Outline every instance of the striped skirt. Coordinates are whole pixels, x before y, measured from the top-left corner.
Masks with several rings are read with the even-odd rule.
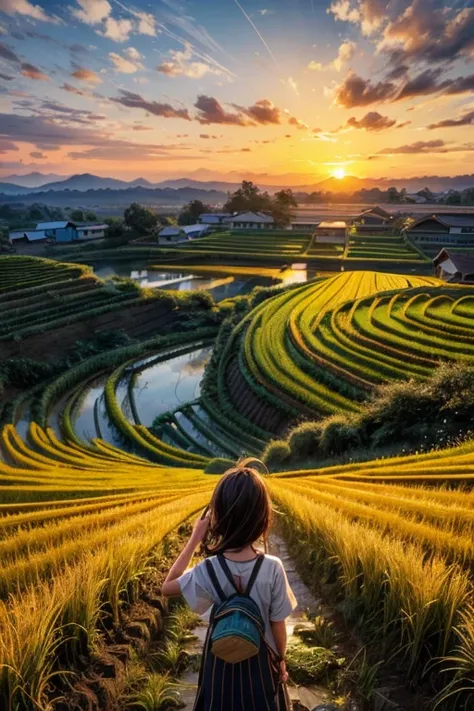
[[[262,640],[259,654],[243,662],[233,664],[227,663],[213,655],[210,649],[210,628],[209,628],[203,652],[197,695],[193,711],[290,711],[290,703],[285,685],[279,681],[279,666],[277,657],[271,648]]]

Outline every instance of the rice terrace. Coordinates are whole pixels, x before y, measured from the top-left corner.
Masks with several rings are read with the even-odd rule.
[[[474,0],[31,0],[0,0],[0,711],[474,711]]]
[[[14,254],[0,258],[0,335],[2,351],[1,520],[0,694],[2,710],[132,708],[173,708],[179,701],[172,679],[182,667],[163,660],[160,645],[180,644],[180,637],[159,598],[160,572],[188,521],[206,505],[219,474],[240,456],[262,457],[271,471],[266,480],[278,509],[276,525],[307,585],[331,605],[340,632],[326,643],[338,671],[327,671],[315,681],[326,685],[337,708],[410,708],[471,709],[474,702],[474,625],[472,567],[474,444],[469,438],[470,411],[474,360],[474,288],[432,277],[358,270],[317,277],[307,282],[256,288],[245,295],[214,301],[209,292],[152,290],[115,276],[103,282],[88,266]],[[192,364],[198,353],[204,360],[188,400],[160,406],[161,381],[171,376],[173,363]],[[138,659],[148,647],[155,652],[147,680]],[[155,391],[156,407],[151,414],[142,387],[143,377]],[[403,678],[408,697],[401,702],[392,675]],[[349,653],[338,635],[349,635],[356,647]],[[454,406],[453,427],[440,434]],[[143,707],[145,692],[155,701]]]

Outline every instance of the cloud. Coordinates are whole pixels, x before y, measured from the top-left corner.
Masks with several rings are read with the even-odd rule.
[[[393,61],[398,62],[407,60],[430,63],[451,62],[458,58],[472,59],[474,55],[474,7],[458,8],[438,3],[434,0],[413,0],[403,13],[387,25],[378,50],[390,53]]]
[[[341,21],[360,25],[362,30],[363,34],[367,36],[373,34],[376,30],[380,28],[387,16],[387,2],[383,0],[362,0],[356,1],[354,5],[350,0],[334,0],[326,12],[334,15],[335,19]]]
[[[133,25],[130,19],[119,19],[117,20],[112,17],[108,17],[105,22],[104,30],[100,34],[109,39],[119,42],[124,42],[128,40],[130,35],[133,30]]]
[[[99,24],[111,14],[112,7],[108,0],[76,0],[80,6],[80,9],[74,8],[71,9],[72,14],[78,19],[87,24],[91,25],[95,25]]]
[[[324,65],[320,62],[316,62],[312,59],[307,66],[308,69],[312,71],[323,71],[324,69]]]
[[[195,119],[203,125],[216,124],[222,124],[242,126],[251,126],[256,124],[241,113],[231,113],[226,111],[216,98],[205,95],[199,95],[195,105],[199,112]]]
[[[46,159],[47,157],[45,154],[39,151],[34,151],[29,153],[30,157],[34,158],[35,159]]]
[[[309,129],[309,126],[304,122],[300,120],[293,116],[289,116],[291,117],[288,120],[288,124],[294,126],[299,130],[305,130]]]
[[[233,104],[235,108],[244,113],[257,123],[265,125],[268,124],[281,124],[281,110],[273,104],[274,103],[267,99],[263,99],[258,101],[253,105],[247,108]]]
[[[374,84],[370,80],[366,80],[351,71],[344,81],[335,91],[335,100],[338,105],[345,108],[351,108],[359,106],[364,106],[385,101],[391,98],[395,95],[397,88],[394,83],[387,81],[382,81]]]
[[[132,74],[144,68],[140,61],[141,57],[140,53],[135,48],[131,47],[124,51],[124,56],[113,52],[109,53],[109,57],[112,61],[117,71],[126,74]]]
[[[139,33],[144,35],[151,36],[156,36],[156,22],[153,14],[144,12],[135,12],[134,15],[138,20],[138,24],[137,29]]]
[[[410,144],[399,146],[395,148],[386,148],[378,152],[379,155],[415,154],[438,152],[448,152],[445,142],[442,140],[433,140],[431,141],[420,141]]]
[[[66,82],[60,88],[67,92],[82,96],[84,96],[84,92],[80,90]]]
[[[6,81],[11,81],[15,78],[14,77],[0,72],[0,79]]]
[[[169,53],[171,58],[157,66],[157,71],[170,77],[184,76],[193,79],[200,79],[207,74],[221,75],[225,73],[219,66],[202,61],[193,61],[194,52],[190,43],[185,43],[185,47],[184,51],[176,50],[171,50]]]
[[[152,36],[156,36],[156,21],[152,13],[135,11],[127,7],[117,0],[117,4],[124,10],[132,16],[134,20],[123,18],[116,19],[112,15],[112,4],[107,0],[76,0],[81,7],[71,9],[73,15],[83,22],[92,26],[101,26],[96,29],[97,33],[107,38],[117,42],[123,42],[128,40],[131,33],[136,32],[143,35]]]
[[[431,124],[426,127],[431,130],[441,128],[457,127],[474,125],[474,109],[466,112],[457,118],[453,119],[447,119],[436,122]]]
[[[80,81],[94,85],[102,83],[102,79],[98,75],[97,73],[92,70],[87,69],[82,67],[78,67],[72,74],[72,76]]]
[[[17,14],[32,18],[32,19],[45,22],[49,22],[57,24],[59,22],[58,18],[48,15],[41,6],[32,4],[27,0],[0,0],[0,10],[9,15],[13,15]]]
[[[202,134],[201,133],[199,137],[202,139],[210,140],[211,139],[218,139],[219,137],[218,135]]]
[[[414,79],[407,79],[395,96],[395,100],[400,100],[428,95],[436,92],[443,88],[442,84],[440,85],[438,81],[442,73],[442,69],[428,69],[418,74]]]
[[[431,68],[423,71],[413,78],[407,78],[397,84],[392,81],[384,80],[375,84],[351,72],[346,78],[342,84],[337,87],[334,92],[336,104],[345,108],[353,108],[359,106],[365,106],[386,101],[393,102],[439,93],[453,95],[474,92],[474,74],[442,80],[443,69],[437,68]]]
[[[170,145],[138,144],[122,141],[117,145],[104,145],[81,151],[70,151],[67,156],[73,160],[91,160],[124,161],[122,160],[150,161],[155,162],[159,160],[172,157],[173,161],[180,160],[197,160],[201,156],[177,152],[183,148],[178,145]]]
[[[18,56],[9,46],[2,42],[0,42],[0,58],[15,64],[19,64],[22,62]]]
[[[299,95],[299,91],[298,86],[295,80],[294,80],[292,76],[288,77],[287,82],[286,82],[288,85],[294,92],[298,97]]]
[[[85,159],[90,158],[119,161],[129,160],[150,160],[162,157],[171,156],[175,159],[192,159],[196,157],[189,154],[181,155],[184,148],[181,144],[144,144],[115,138],[113,130],[97,130],[90,125],[86,128],[80,126],[60,125],[53,120],[38,116],[24,116],[13,114],[0,114],[0,150],[17,150],[13,141],[21,143],[33,144],[40,150],[55,150],[62,146],[71,146],[84,147],[84,150],[71,151],[70,157],[74,159]]]
[[[0,154],[5,154],[8,152],[13,151],[17,151],[19,150],[15,143],[7,139],[0,138]]]
[[[21,74],[24,76],[34,80],[49,81],[49,77],[43,73],[40,69],[33,65],[28,63],[21,63]]]
[[[358,120],[354,117],[349,118],[345,125],[338,130],[353,129],[362,129],[371,132],[376,132],[386,130],[396,126],[397,122],[396,119],[392,119],[388,116],[384,116],[375,111],[366,113],[362,118]]]
[[[309,70],[323,72],[321,71],[334,70],[340,72],[349,61],[353,58],[357,45],[353,42],[349,40],[345,40],[338,48],[338,53],[335,59],[330,62],[326,65],[320,62],[310,61],[307,67]]]
[[[179,109],[175,108],[169,103],[162,103],[154,101],[149,101],[145,99],[140,95],[124,90],[120,90],[120,96],[109,100],[129,108],[138,108],[157,116],[168,118],[178,118],[190,121],[191,118],[187,109],[183,108]]]
[[[445,92],[446,93],[452,95],[466,93],[474,91],[474,73],[463,77],[459,77],[455,79],[445,81],[442,86]]]
[[[342,71],[343,67],[353,58],[356,48],[356,45],[353,41],[345,40],[340,46],[338,50],[338,55],[330,65],[338,72]]]

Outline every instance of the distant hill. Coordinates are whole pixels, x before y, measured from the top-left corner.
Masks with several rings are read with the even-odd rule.
[[[206,191],[216,191],[224,194],[234,191],[241,183],[237,180],[198,180],[193,177],[186,177],[153,182],[141,177],[130,181],[107,177],[102,177],[91,174],[78,174],[65,178],[51,174],[31,173],[24,176],[9,176],[0,183],[0,193],[7,195],[22,195],[47,191],[77,191],[82,192],[106,190],[125,191],[139,187],[151,190],[159,189],[163,190],[170,189],[174,190],[193,189],[206,193]],[[296,192],[315,192],[319,191],[350,194],[365,189],[379,188],[384,191],[393,186],[399,189],[405,188],[410,194],[427,186],[432,192],[438,193],[450,190],[461,190],[474,185],[474,174],[467,174],[452,177],[424,176],[397,179],[389,178],[359,178],[355,176],[347,176],[341,180],[331,176],[321,181],[295,185],[290,182],[291,175],[287,176],[289,181],[288,186]],[[265,179],[257,183],[261,189],[273,193],[285,186],[266,184],[270,177],[265,175]]]
[[[15,174],[7,176],[2,179],[3,182],[23,187],[34,189],[38,188],[49,183],[62,181],[68,178],[68,176],[53,174],[43,174],[39,172],[33,172],[23,175],[15,175]]]
[[[54,190],[48,185],[46,190],[13,195],[1,194],[2,183],[0,186],[0,202],[7,202],[11,204],[20,203],[24,205],[39,203],[60,207],[105,208],[120,207],[126,207],[133,202],[151,206],[168,205],[183,205],[197,198],[211,205],[218,205],[225,201],[227,195],[223,192],[213,190],[209,191],[190,188],[170,189],[172,188],[154,189],[139,186],[120,189],[76,190]]]

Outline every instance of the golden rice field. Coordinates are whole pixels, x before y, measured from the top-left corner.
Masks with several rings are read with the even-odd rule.
[[[116,621],[120,620],[122,592],[132,595],[140,576],[160,553],[160,543],[166,535],[205,506],[216,480],[200,470],[161,466],[107,445],[74,443],[32,424],[26,442],[8,425],[0,436],[4,460],[0,465],[1,506],[0,543],[3,564],[0,573],[0,663],[0,696],[3,708],[48,708],[45,702],[49,676],[59,671],[53,662],[62,648],[61,659],[72,659],[79,649],[93,648],[100,611],[107,602]],[[474,490],[465,487],[474,477],[474,443],[435,453],[272,475],[267,482],[281,512],[279,519],[292,550],[312,583],[331,584],[334,594],[345,600],[347,613],[370,635],[384,636],[391,654],[399,655],[414,681],[426,680],[430,660],[455,669],[443,677],[442,688],[467,709],[474,696],[473,682],[474,624],[472,579],[474,512]],[[34,443],[42,442],[41,453]]]
[[[127,414],[116,391],[127,368],[145,358],[164,358],[163,343],[158,338],[86,359],[48,382],[38,395],[38,407],[27,428],[6,424],[0,435],[0,709],[7,711],[55,711],[54,688],[81,660],[95,652],[105,618],[119,627],[127,604],[140,599],[140,583],[162,557],[167,535],[201,511],[208,502],[217,478],[203,472],[212,456],[164,442]],[[473,592],[474,474],[474,440],[445,450],[321,468],[272,474],[266,479],[278,512],[277,521],[308,584],[337,604],[365,641],[378,643],[381,657],[398,667],[407,683],[430,690],[433,709],[471,711],[474,707],[474,596]],[[247,368],[277,396],[322,413],[355,407],[349,396],[319,380],[303,366],[303,350],[341,370],[339,356],[345,359],[345,374],[338,373],[341,380],[350,378],[377,382],[370,374],[427,373],[436,365],[428,352],[471,360],[472,295],[429,278],[362,273],[344,274],[300,286],[261,302],[235,329],[223,348],[224,366],[237,343],[241,366]],[[87,439],[74,426],[74,406],[98,372],[104,377],[104,402],[111,422],[124,440],[119,447],[99,437]],[[229,457],[242,451],[258,453],[263,441],[228,418],[229,406],[214,428],[204,409],[187,412],[196,429],[211,430]],[[166,343],[167,350],[189,348],[189,336]],[[203,328],[191,336],[207,344],[214,334]],[[57,408],[58,427],[49,427],[51,409]],[[11,420],[16,423],[23,403],[17,400]]]

